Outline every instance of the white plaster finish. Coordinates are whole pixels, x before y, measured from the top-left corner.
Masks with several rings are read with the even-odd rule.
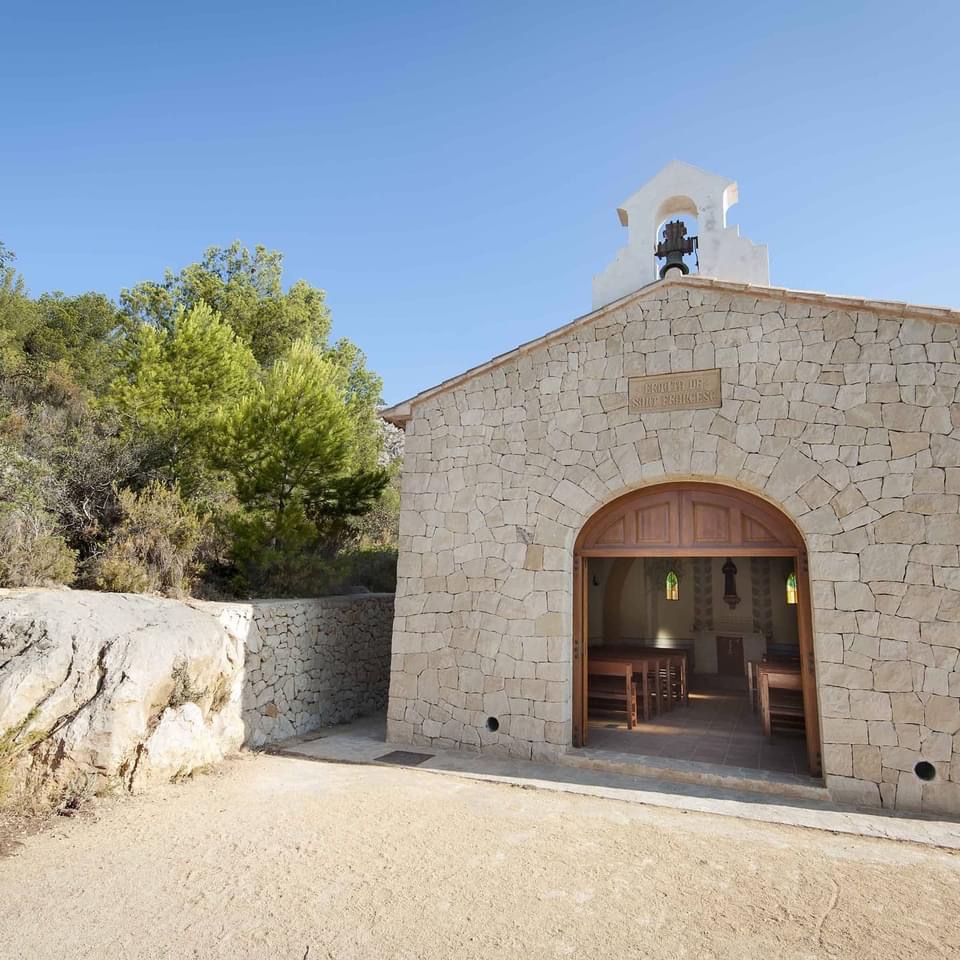
[[[618,209],[619,222],[629,230],[628,244],[618,252],[614,261],[593,279],[593,307],[597,308],[626,296],[655,281],[658,276],[658,266],[653,253],[658,240],[658,228],[668,218],[683,214],[697,217],[698,268],[699,275],[758,285],[769,285],[768,249],[740,236],[738,227],[726,224],[727,211],[738,201],[738,188],[736,182],[677,160],[669,163]],[[684,369],[674,357],[674,370]]]
[[[390,638],[394,612],[393,594],[360,594],[312,599],[250,601],[246,603],[204,603],[232,633],[240,638],[245,648],[243,703],[244,743],[250,746],[260,746],[310,731],[322,726],[341,723],[384,709],[386,704],[390,665]]]
[[[830,702],[831,717],[824,716],[825,780],[837,800],[959,813],[960,739],[950,733],[955,717],[943,702],[960,698],[960,568],[958,564],[960,465],[958,328],[950,312],[687,280],[661,283],[393,409],[389,415],[407,423],[389,732],[394,742],[491,750],[529,759],[559,754],[571,744],[572,561],[575,536],[595,510],[626,492],[665,480],[691,478],[730,483],[768,499],[790,516],[808,540],[820,703]],[[627,406],[627,377],[687,368],[694,353],[722,368],[722,408],[635,415]],[[937,779],[927,785],[885,761],[883,751],[903,750],[920,760],[933,733],[953,737],[950,760],[936,760]],[[851,703],[823,686],[877,694]],[[882,773],[874,778],[876,754],[852,746],[878,746]],[[912,435],[905,447],[890,438],[895,431]],[[500,722],[496,732],[486,728],[490,715]]]

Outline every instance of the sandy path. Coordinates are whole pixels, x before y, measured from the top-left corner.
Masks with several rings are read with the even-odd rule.
[[[221,772],[138,799],[99,803],[96,820],[57,820],[54,830],[28,839],[19,854],[0,861],[0,957],[30,960],[81,958],[366,958],[617,957],[932,958],[960,956],[960,856],[935,849],[657,809],[609,800],[521,789],[402,769],[334,765],[258,755],[230,763]]]

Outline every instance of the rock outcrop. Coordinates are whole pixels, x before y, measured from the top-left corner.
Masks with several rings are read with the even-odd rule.
[[[170,599],[77,591],[21,590],[0,592],[0,776],[52,793],[116,786],[136,792],[152,781],[172,779],[219,760],[242,744],[244,733],[241,713],[244,659],[243,643],[209,612]]]

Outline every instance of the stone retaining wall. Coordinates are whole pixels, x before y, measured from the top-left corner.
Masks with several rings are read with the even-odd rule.
[[[246,745],[260,746],[328,724],[344,722],[386,707],[389,678],[391,635],[394,603],[392,594],[365,594],[304,600],[269,600],[246,603],[209,604],[227,629],[241,638],[245,646],[245,678],[243,698],[243,715]]]

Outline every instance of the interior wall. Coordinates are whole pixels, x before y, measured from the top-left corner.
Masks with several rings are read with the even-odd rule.
[[[608,581],[610,572],[615,561],[611,558],[586,558],[586,572],[588,587],[588,645],[601,644],[604,638],[605,602]]]
[[[588,562],[589,594],[589,640],[594,647],[606,643],[631,643],[660,646],[690,646],[693,651],[696,673],[717,673],[717,636],[742,636],[745,659],[759,659],[769,650],[782,651],[799,648],[796,607],[786,603],[786,578],[793,568],[789,558],[758,558],[740,557],[732,559],[737,569],[735,577],[738,602],[733,608],[724,601],[724,558],[591,558]],[[679,578],[679,598],[675,601],[666,599],[666,574],[673,569]]]
[[[770,558],[771,567],[773,630],[774,643],[796,649],[799,656],[799,636],[796,606],[787,604],[786,599],[786,579],[795,567],[791,558]]]

